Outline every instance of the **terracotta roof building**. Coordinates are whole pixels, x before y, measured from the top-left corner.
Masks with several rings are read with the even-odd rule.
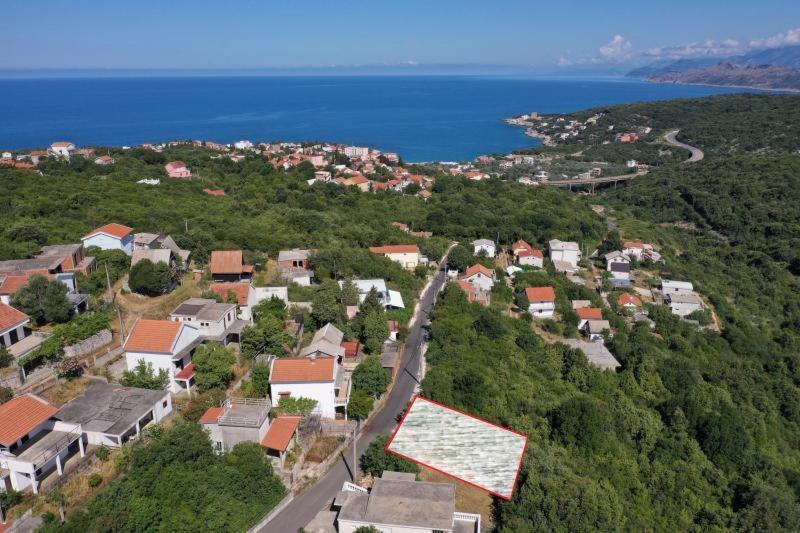
[[[51,418],[59,410],[40,398],[31,394],[27,394],[12,399],[0,405],[0,445],[9,447],[16,443],[40,425]]]
[[[235,281],[250,280],[254,269],[252,265],[246,265],[244,262],[244,255],[242,250],[229,250],[227,251],[213,251],[211,255],[211,266],[210,264],[212,278],[216,281]]]

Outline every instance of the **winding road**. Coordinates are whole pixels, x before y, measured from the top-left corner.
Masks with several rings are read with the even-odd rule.
[[[411,400],[418,382],[418,375],[425,332],[424,327],[430,323],[428,316],[434,305],[437,294],[446,281],[446,272],[440,269],[425,290],[421,298],[418,314],[410,329],[399,373],[385,405],[364,428],[356,440],[357,455],[360,459],[369,444],[378,436],[390,433],[396,425],[398,416]],[[311,521],[317,514],[341,489],[343,482],[351,480],[352,448],[349,448],[330,470],[309,489],[295,497],[290,503],[261,528],[254,530],[260,533],[294,533]]]
[[[664,135],[665,141],[670,145],[688,150],[692,156],[683,163],[691,163],[703,160],[704,156],[703,151],[696,147],[678,141],[676,137],[680,130],[673,130]]]

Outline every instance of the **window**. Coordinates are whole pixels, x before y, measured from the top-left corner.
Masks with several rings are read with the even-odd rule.
[[[291,393],[287,391],[283,391],[285,392],[279,392],[279,395],[281,398],[290,397]]]
[[[162,407],[165,408],[167,408],[168,404],[168,401],[166,400],[165,399],[162,403]]]
[[[218,452],[222,452],[223,450],[223,443],[218,441],[216,442],[215,443],[215,447]]]

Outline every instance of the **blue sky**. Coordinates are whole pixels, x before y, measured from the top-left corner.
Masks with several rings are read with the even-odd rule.
[[[455,1],[435,0],[338,0],[227,0],[138,0],[134,2],[29,0],[5,2],[0,40],[0,69],[57,68],[165,69],[278,68],[321,66],[448,64],[516,65],[536,70],[615,69],[665,56],[723,54],[752,47],[800,41],[799,0],[672,0],[668,3],[579,0],[536,1],[532,0]]]

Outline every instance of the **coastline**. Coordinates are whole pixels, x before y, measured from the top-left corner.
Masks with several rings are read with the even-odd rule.
[[[800,89],[788,88],[774,88],[753,86],[741,85],[726,85],[706,83],[675,82],[659,81],[648,78],[631,78],[644,82],[660,85],[676,85],[700,87],[718,88],[727,89],[739,89],[747,91],[754,91],[776,93],[800,94]]]

